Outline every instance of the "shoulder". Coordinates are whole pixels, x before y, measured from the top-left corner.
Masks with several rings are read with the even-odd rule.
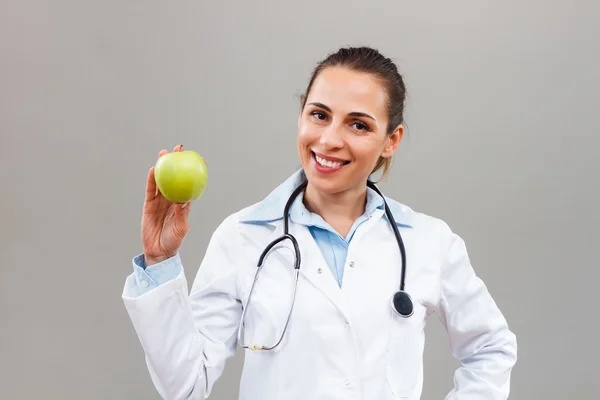
[[[440,217],[415,210],[411,207],[391,199],[385,199],[388,203],[401,210],[406,222],[411,225],[411,229],[406,229],[402,231],[402,235],[410,238],[412,249],[416,251],[419,257],[423,257],[424,259],[437,260],[431,264],[437,265],[441,268],[448,265],[457,265],[461,263],[468,262],[468,251],[465,241],[445,220]]]
[[[417,210],[410,206],[393,199],[386,197],[386,201],[393,212],[395,218],[398,225],[402,225],[400,221],[411,229],[404,230],[403,234],[410,234],[414,240],[426,245],[432,251],[436,250],[444,253],[457,242],[462,244],[462,240],[446,221],[440,217]]]
[[[447,232],[451,229],[446,222],[439,217],[419,211],[408,205],[386,196],[385,199],[397,220],[400,218],[408,225],[415,230],[422,232]]]

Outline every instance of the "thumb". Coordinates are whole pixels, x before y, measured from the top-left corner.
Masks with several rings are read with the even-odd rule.
[[[176,204],[174,208],[174,224],[177,232],[178,232],[182,235],[186,235],[189,229],[188,217],[191,205],[191,202],[180,204]]]

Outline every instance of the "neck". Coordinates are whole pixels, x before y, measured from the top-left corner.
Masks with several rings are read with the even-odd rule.
[[[365,211],[367,195],[366,188],[366,184],[362,186],[342,192],[333,194],[320,192],[315,189],[309,182],[305,191],[303,201],[306,208],[310,211],[319,215],[338,232],[341,236],[345,237],[356,219],[360,217]]]

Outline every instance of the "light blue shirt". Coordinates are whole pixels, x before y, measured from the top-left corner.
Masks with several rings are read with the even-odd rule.
[[[298,194],[290,209],[290,221],[307,226],[315,241],[319,247],[330,270],[341,288],[343,281],[344,267],[347,255],[348,247],[356,230],[375,210],[384,208],[383,198],[370,188],[367,188],[367,199],[365,211],[354,223],[347,235],[343,237],[338,233],[320,216],[307,210],[303,203],[303,193]],[[178,254],[171,258],[148,268],[144,265],[143,253],[133,258],[134,266],[134,274],[130,277],[128,285],[134,294],[140,295],[177,277],[181,271],[182,265]],[[265,224],[282,218],[283,210],[289,196],[304,175],[300,169],[273,191],[247,215],[242,219],[242,223]],[[396,203],[386,198],[397,225],[407,227],[412,227],[402,222],[403,218],[402,212]]]
[[[338,284],[341,288],[343,279],[344,269],[349,245],[356,230],[362,223],[366,221],[371,213],[378,208],[383,208],[383,200],[372,190],[368,188],[367,195],[367,200],[365,211],[354,223],[345,238],[337,232],[319,215],[311,212],[307,210],[303,203],[303,193],[300,193],[290,209],[290,220],[298,224],[307,226],[314,239],[321,251],[325,260]]]

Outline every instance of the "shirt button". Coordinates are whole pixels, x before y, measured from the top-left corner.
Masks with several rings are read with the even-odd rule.
[[[145,280],[144,279],[141,283],[142,287],[147,288],[148,286],[148,282]]]

